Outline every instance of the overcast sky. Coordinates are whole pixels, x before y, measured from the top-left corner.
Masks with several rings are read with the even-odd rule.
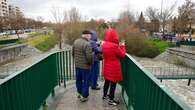
[[[143,11],[143,13],[148,6],[152,6],[160,9],[161,5],[161,0],[9,0],[10,4],[13,4],[20,7],[25,16],[28,17],[36,18],[38,16],[42,16],[45,20],[46,21],[53,21],[54,19],[51,13],[52,6],[53,7],[57,7],[62,10],[68,10],[72,7],[74,7],[78,8],[81,14],[84,18],[89,19],[93,18],[94,19],[98,19],[102,18],[107,20],[116,19],[121,11],[125,10],[129,5],[129,9],[134,12],[137,13],[141,13],[139,12]],[[175,3],[175,0],[163,0],[163,6],[164,8],[171,5],[171,4]],[[177,2],[176,7],[178,7],[179,6],[184,3],[185,0],[176,0]],[[175,10],[176,13],[177,9],[177,8]],[[195,3],[195,0],[191,0],[194,1]]]

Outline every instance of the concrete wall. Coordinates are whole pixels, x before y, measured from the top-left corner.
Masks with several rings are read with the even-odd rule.
[[[21,55],[22,50],[28,46],[25,44],[21,44],[19,45],[11,46],[3,48],[0,49],[0,64],[4,63],[8,61],[12,60]]]

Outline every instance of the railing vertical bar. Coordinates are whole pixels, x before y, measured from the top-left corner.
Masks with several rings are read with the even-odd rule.
[[[59,67],[59,58],[58,53],[55,53],[56,59],[56,63],[57,75],[57,80],[59,87],[61,84],[60,85],[60,80]]]
[[[69,58],[69,71],[71,76],[70,79],[71,81],[73,79],[73,75],[71,69],[72,71],[71,66],[71,52],[72,51],[68,50],[69,56],[68,54]]]
[[[61,65],[62,77],[62,81],[64,84],[64,59],[63,52],[59,52],[61,53],[61,63],[62,67]]]
[[[66,77],[68,81],[69,79],[68,66],[68,55],[66,50]]]
[[[75,76],[76,73],[75,68],[75,62],[73,56],[71,55],[72,56],[73,68],[73,73],[74,79],[73,80],[77,79],[76,78],[76,74]],[[73,50],[72,51],[73,53]]]
[[[64,87],[66,87],[66,75],[65,72],[66,74],[65,69],[66,68],[65,61],[65,52],[63,50],[63,77],[64,83]]]
[[[62,84],[63,80],[63,72],[62,69],[63,71],[62,67],[63,69],[62,60],[63,60],[62,57],[62,53],[60,51],[60,69],[61,81]]]

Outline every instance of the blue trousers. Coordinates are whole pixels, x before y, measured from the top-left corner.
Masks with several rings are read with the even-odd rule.
[[[91,88],[96,88],[97,86],[98,76],[99,76],[100,62],[99,61],[95,61],[93,65],[92,64],[91,73],[91,77],[90,84]]]
[[[86,69],[76,68],[76,84],[77,92],[83,96],[84,97],[88,97],[89,95],[89,88],[90,80],[90,76],[91,72],[90,74],[90,69]]]

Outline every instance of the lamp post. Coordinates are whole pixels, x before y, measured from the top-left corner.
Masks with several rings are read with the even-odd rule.
[[[189,37],[191,42],[192,38],[192,36],[191,38],[192,32],[192,19],[194,18],[190,17],[189,18],[190,26]]]

